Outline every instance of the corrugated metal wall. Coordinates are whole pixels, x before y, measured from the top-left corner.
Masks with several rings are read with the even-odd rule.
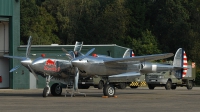
[[[13,12],[13,1],[16,1],[14,0],[0,0],[0,17],[1,15],[6,16],[12,16]]]

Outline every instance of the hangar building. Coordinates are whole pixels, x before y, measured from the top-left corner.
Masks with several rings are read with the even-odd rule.
[[[13,72],[9,73],[9,70],[19,65],[21,65],[20,60],[14,59],[8,59],[3,57],[3,55],[20,56],[25,56],[26,50],[26,46],[21,46],[20,43],[20,0],[0,0],[0,90],[1,88],[20,89],[27,89],[44,88],[45,86],[45,79],[39,76],[39,80],[37,80],[35,78],[25,67],[21,66],[20,68]],[[41,56],[41,54],[46,54],[46,57],[53,58],[65,59],[65,57],[63,57],[64,52],[60,48],[64,48],[67,50],[72,50],[74,49],[74,45],[32,45],[31,50],[30,58],[34,59]],[[122,57],[122,56],[127,48],[119,46],[115,44],[112,44],[108,45],[83,45],[82,49],[82,53],[85,53],[93,47],[97,49],[94,52],[98,54],[109,55],[113,57]]]

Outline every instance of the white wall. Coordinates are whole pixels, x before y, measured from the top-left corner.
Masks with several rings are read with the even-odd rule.
[[[5,58],[0,58],[0,75],[2,78],[2,82],[0,84],[0,88],[9,88],[9,59]]]
[[[37,88],[36,85],[36,79],[34,75],[30,72],[30,89],[36,89]]]
[[[7,52],[9,51],[9,22],[0,22],[0,54],[4,53],[4,51]]]

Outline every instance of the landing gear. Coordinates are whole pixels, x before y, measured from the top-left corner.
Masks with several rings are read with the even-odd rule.
[[[51,78],[49,74],[46,78],[46,86],[43,91],[43,97],[47,97],[50,92],[50,90],[49,83]]]
[[[49,93],[48,94],[49,88],[47,87],[46,86],[43,90],[43,97],[47,97]]]
[[[115,87],[113,85],[107,84],[106,84],[103,89],[104,96],[113,97],[115,94]]]
[[[51,94],[54,96],[60,96],[62,92],[62,86],[57,83],[56,83],[52,85],[51,88]]]

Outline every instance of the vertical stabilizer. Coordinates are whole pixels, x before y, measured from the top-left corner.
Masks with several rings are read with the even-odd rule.
[[[32,37],[30,36],[28,41],[26,53],[26,58],[28,58],[30,53],[31,47],[31,45]]]
[[[174,67],[179,69],[177,70],[176,71],[175,75],[178,79],[182,79],[181,78],[186,76],[187,72],[187,57],[185,51],[181,48],[179,48],[176,53],[174,57],[173,66]]]
[[[123,58],[130,57],[134,57],[135,56],[133,50],[131,49],[127,49],[124,54],[123,57]]]

